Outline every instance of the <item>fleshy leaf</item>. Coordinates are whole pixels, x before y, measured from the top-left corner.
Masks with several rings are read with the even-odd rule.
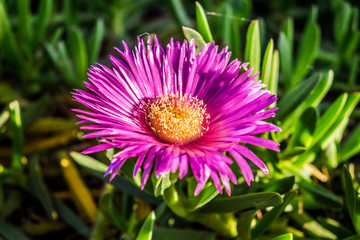
[[[239,211],[250,209],[262,209],[270,206],[274,206],[279,205],[282,201],[281,196],[277,193],[270,192],[268,193],[252,193],[229,197],[231,198],[223,198],[215,199],[207,204],[203,207],[198,210],[198,212],[207,213],[221,213]]]
[[[143,224],[137,237],[136,240],[151,240],[152,238],[153,232],[153,228],[156,217],[154,212],[152,211],[145,220],[144,224]]]

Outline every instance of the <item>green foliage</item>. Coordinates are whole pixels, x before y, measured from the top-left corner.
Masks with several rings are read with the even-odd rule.
[[[245,239],[266,239],[281,240],[304,239],[360,239],[360,211],[359,180],[360,125],[359,120],[360,83],[358,79],[360,32],[358,25],[360,8],[350,1],[334,0],[315,6],[275,0],[270,3],[253,2],[249,0],[205,1],[198,2],[174,0],[162,3],[154,0],[124,1],[60,1],[0,0],[0,102],[2,107],[0,118],[0,239],[28,239],[62,237],[70,231],[73,238],[108,239]],[[129,159],[111,182],[104,175],[112,155],[119,151],[115,149],[89,157],[78,153],[96,142],[79,141],[84,132],[74,125],[75,119],[69,108],[79,108],[70,98],[69,91],[74,88],[82,88],[90,66],[99,63],[106,64],[107,55],[113,54],[112,47],[120,47],[120,40],[126,40],[131,47],[137,34],[143,37],[144,33],[156,33],[163,44],[170,38],[194,40],[200,51],[205,44],[215,41],[220,49],[226,45],[232,53],[231,58],[250,63],[249,68],[254,67],[253,73],[260,72],[258,79],[266,83],[266,89],[278,96],[276,119],[269,119],[283,130],[266,136],[280,143],[280,153],[255,147],[251,150],[265,160],[270,172],[267,176],[254,172],[255,180],[249,188],[237,171],[238,186],[232,185],[232,196],[221,195],[210,181],[198,195],[193,196],[197,181],[190,174],[180,181],[175,172],[158,179],[152,174],[144,191],[140,190],[142,170],[133,178],[133,172],[136,159]],[[74,183],[75,179],[83,180],[82,189],[95,199],[95,219],[90,218],[82,205],[87,197],[72,193],[67,181]],[[67,151],[72,158],[65,159],[75,166],[72,160],[80,167],[76,177],[66,179],[61,170],[64,163],[59,154],[67,155]]]

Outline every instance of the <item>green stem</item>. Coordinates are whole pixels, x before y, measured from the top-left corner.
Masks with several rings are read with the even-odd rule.
[[[164,191],[163,198],[167,206],[177,215],[189,221],[201,223],[205,226],[214,230],[218,233],[224,236],[231,237],[235,237],[238,235],[237,228],[237,222],[232,213],[216,214],[198,214],[195,212],[191,212],[187,207],[187,203],[188,201],[181,190],[173,184],[168,188]]]

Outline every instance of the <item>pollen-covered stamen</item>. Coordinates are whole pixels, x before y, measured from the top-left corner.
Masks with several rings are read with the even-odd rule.
[[[171,143],[182,144],[188,143],[202,136],[208,129],[208,123],[210,116],[206,111],[206,105],[195,97],[188,96],[188,95],[171,94],[164,96],[158,96],[148,101],[145,107],[145,117],[147,123],[157,136],[163,140]]]

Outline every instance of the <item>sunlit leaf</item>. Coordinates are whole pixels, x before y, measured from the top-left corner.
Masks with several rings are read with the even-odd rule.
[[[271,75],[269,81],[268,87],[267,87],[270,91],[271,93],[276,95],[278,92],[278,85],[279,71],[280,61],[279,56],[279,52],[276,50],[274,50],[272,62],[271,71]],[[275,107],[276,105],[276,103],[275,103],[271,105],[271,107]]]
[[[291,233],[288,233],[281,235],[274,238],[271,238],[271,240],[293,240],[293,234]]]
[[[198,45],[197,49],[197,53],[199,53],[204,45],[206,44],[205,40],[203,38],[200,33],[195,30],[191,28],[185,27],[184,26],[182,27],[185,38],[189,41],[192,39],[194,39],[195,43],[196,44]]]
[[[10,114],[11,127],[13,136],[12,137],[13,146],[12,159],[12,167],[16,169],[20,170],[24,167],[21,161],[23,156],[23,136],[22,127],[21,112],[19,102],[15,100],[9,104]]]
[[[136,240],[150,240],[152,239],[154,223],[156,218],[155,213],[152,211],[145,220],[144,224],[143,224],[137,237]]]
[[[273,45],[273,41],[271,38],[270,40],[265,51],[264,56],[262,62],[261,76],[260,78],[268,87],[270,84],[270,80],[272,72],[273,50],[274,46]],[[269,87],[268,88],[269,90]]]
[[[197,27],[199,32],[207,43],[212,42],[213,42],[213,37],[211,32],[210,27],[207,20],[206,14],[203,8],[199,2],[196,2],[196,15]]]
[[[254,68],[254,73],[256,73],[260,71],[261,50],[260,39],[260,35],[259,22],[258,20],[254,20],[249,25],[246,37],[245,54],[244,58],[245,62],[249,62],[250,63],[250,67]]]

